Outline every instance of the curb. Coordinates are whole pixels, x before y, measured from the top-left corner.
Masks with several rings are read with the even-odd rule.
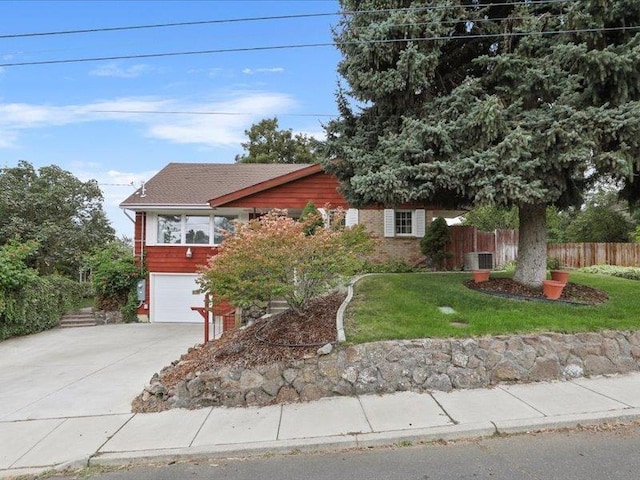
[[[290,455],[302,453],[313,453],[366,448],[402,446],[432,443],[442,441],[454,441],[487,438],[497,435],[508,435],[617,423],[628,423],[640,419],[640,408],[630,408],[625,410],[583,414],[577,414],[509,421],[491,421],[409,430],[385,432],[357,433],[344,435],[303,439],[196,447],[187,447],[171,449],[97,453],[89,459],[88,465],[117,466],[128,466],[217,458],[246,458],[276,455]]]

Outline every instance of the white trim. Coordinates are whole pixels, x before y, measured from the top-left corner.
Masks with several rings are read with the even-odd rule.
[[[416,209],[414,217],[415,223],[412,225],[415,237],[420,238],[424,237],[426,229],[426,218],[425,213],[426,213],[424,209]]]
[[[346,210],[345,215],[345,226],[348,227],[353,226],[358,224],[359,220],[359,213],[358,209],[352,208],[350,208]]]
[[[384,230],[383,228],[384,233],[384,237],[390,238],[395,236],[395,210],[391,209],[384,209],[383,214]]]

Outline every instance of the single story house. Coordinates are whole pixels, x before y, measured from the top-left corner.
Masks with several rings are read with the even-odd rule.
[[[419,241],[432,218],[437,215],[455,216],[461,212],[438,212],[423,205],[403,205],[396,209],[377,207],[362,209],[351,208],[340,193],[337,179],[323,171],[320,164],[258,164],[170,163],[119,205],[125,210],[135,214],[134,241],[134,253],[138,261],[146,265],[148,276],[142,292],[139,313],[152,322],[201,322],[201,316],[190,308],[203,305],[203,294],[198,292],[197,271],[218,249],[223,240],[222,232],[231,227],[233,220],[246,221],[274,208],[285,209],[295,218],[299,215],[310,200],[320,209],[326,205],[345,208],[347,225],[362,223],[373,234],[381,238],[381,248],[377,257],[412,262],[420,259]]]

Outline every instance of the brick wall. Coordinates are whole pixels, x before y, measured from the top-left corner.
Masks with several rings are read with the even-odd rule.
[[[377,237],[378,241],[378,249],[371,260],[378,262],[401,261],[411,264],[424,260],[424,256],[420,251],[419,238],[396,237],[392,238],[384,238],[384,219],[383,210],[364,209],[359,211],[359,223],[365,226],[367,231]]]

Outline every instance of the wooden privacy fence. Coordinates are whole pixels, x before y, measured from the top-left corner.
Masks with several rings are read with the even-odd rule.
[[[579,268],[593,265],[604,264],[622,266],[640,266],[640,244],[636,243],[565,243],[561,244],[549,244],[547,250],[548,258],[558,258],[562,266],[573,268]]]
[[[500,267],[511,261],[515,260],[517,256],[518,233],[513,230],[497,230],[493,232],[482,232],[471,226],[451,226],[449,229],[451,241],[448,251],[451,253],[451,258],[447,259],[446,265],[448,269],[460,269],[464,264],[465,254],[473,252],[491,252],[494,256],[494,267]]]

